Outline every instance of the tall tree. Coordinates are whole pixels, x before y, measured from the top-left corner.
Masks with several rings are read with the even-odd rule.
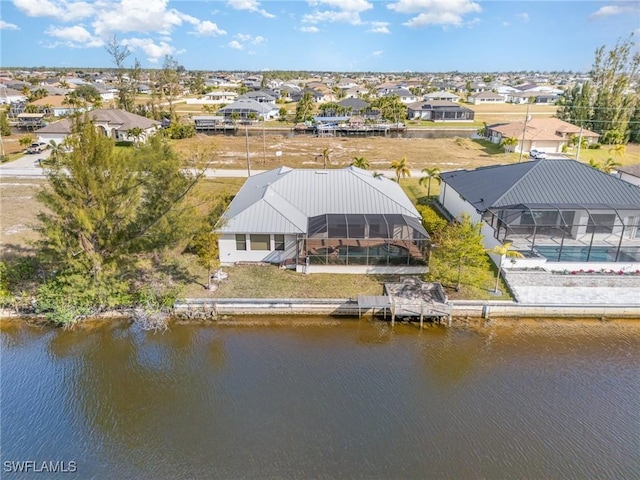
[[[560,118],[600,133],[602,143],[613,144],[626,143],[632,133],[630,121],[640,102],[638,92],[633,90],[640,65],[640,54],[635,47],[632,35],[623,40],[619,40],[611,50],[605,50],[605,45],[596,49],[594,62],[590,74],[591,80],[566,92],[564,98],[560,98],[558,116]]]
[[[120,108],[129,112],[134,112],[135,108],[135,98],[138,86],[140,73],[140,65],[136,58],[134,62],[133,68],[126,68],[125,63],[131,52],[127,46],[121,44],[114,35],[110,40],[106,47],[107,52],[111,57],[116,69],[116,87],[118,91],[116,105]]]
[[[167,55],[164,60],[163,67],[158,76],[160,88],[168,103],[170,116],[173,122],[176,118],[174,104],[175,101],[180,94],[182,90],[180,82],[181,78],[180,71],[180,65],[172,56]]]
[[[314,106],[314,100],[310,92],[305,92],[299,101],[297,102],[295,116],[295,122],[298,123],[304,122],[311,119],[313,114]]]
[[[47,208],[40,215],[41,251],[45,260],[69,288],[92,293],[91,304],[104,305],[113,289],[122,291],[127,286],[122,283],[135,277],[134,260],[140,256],[162,251],[183,241],[193,210],[188,201],[190,192],[201,177],[200,173],[191,174],[184,171],[181,162],[159,135],[154,136],[148,144],[137,150],[116,151],[113,140],[99,134],[92,122],[85,118],[74,125],[74,132],[66,141],[71,150],[50,163],[46,170],[48,185],[38,193],[38,199]]]
[[[455,282],[455,290],[459,291],[463,281],[471,283],[480,280],[467,274],[475,267],[485,270],[487,266],[487,256],[482,243],[481,222],[474,223],[468,214],[464,213],[459,221],[455,220],[437,234],[433,241],[437,246],[431,266],[431,275],[439,278],[444,282]]]

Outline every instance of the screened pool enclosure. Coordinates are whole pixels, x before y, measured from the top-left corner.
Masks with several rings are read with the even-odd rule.
[[[309,218],[307,233],[299,236],[298,245],[300,260],[310,265],[372,265],[381,266],[424,265],[429,238],[419,219],[399,214],[326,214]]]
[[[628,209],[606,205],[579,206],[573,205],[548,205],[520,205],[486,210],[483,219],[494,228],[496,238],[502,242],[512,242],[514,248],[528,257],[543,257],[552,262],[640,262],[640,210],[630,205]]]

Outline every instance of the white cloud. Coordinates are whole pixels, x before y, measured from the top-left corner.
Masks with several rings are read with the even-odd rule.
[[[238,33],[233,37],[236,39],[228,43],[228,47],[239,50],[244,50],[247,44],[255,45],[259,45],[266,42],[268,40],[264,37],[260,36],[254,36],[247,34]]]
[[[304,27],[300,27],[299,30],[306,33],[318,33],[319,31],[319,29],[317,27],[313,26],[302,26]]]
[[[167,55],[172,55],[180,52],[176,51],[176,49],[167,43],[163,41],[157,43],[148,38],[130,38],[122,40],[122,44],[130,48],[142,50],[147,56],[147,60],[152,63],[156,63]]]
[[[263,9],[259,8],[260,6],[259,2],[255,0],[228,0],[228,5],[234,9],[239,10],[245,10],[261,14],[262,15],[267,18],[275,18],[275,15],[268,12]]]
[[[389,23],[389,22],[376,21],[372,21],[371,23],[370,21],[371,28],[367,31],[374,33],[378,33],[389,34],[390,32],[389,27],[388,29]]]
[[[19,27],[16,25],[11,23],[5,22],[6,21],[0,19],[0,30],[19,30]]]
[[[167,9],[168,0],[146,0],[142,2],[138,0],[121,0],[115,4],[107,0],[98,0],[97,4],[101,7],[92,24],[96,33],[101,36],[108,35],[118,32],[154,33],[162,35],[170,34],[173,28],[188,23],[194,25],[200,23],[198,19],[174,9]]]
[[[372,56],[374,57],[378,57],[382,56],[383,52],[382,50],[380,50],[372,52]]]
[[[604,6],[600,8],[595,12],[588,17],[591,19],[597,19],[604,18],[612,16],[629,14],[637,16],[640,12],[638,10],[638,3],[628,2],[631,4],[623,5],[610,5]]]
[[[239,33],[234,36],[237,38],[241,41],[245,42],[250,40],[252,37],[250,36],[252,35]]]
[[[256,36],[252,41],[252,42],[254,45],[258,45],[266,41],[266,40],[264,37],[260,36]]]
[[[53,17],[60,21],[71,22],[90,17],[94,13],[95,9],[93,4],[82,1],[72,2],[74,1],[62,0],[55,1],[49,0],[14,0],[14,5],[22,12],[26,15],[32,17]]]
[[[195,34],[201,36],[213,36],[226,35],[226,31],[219,28],[216,24],[212,22],[207,20],[208,21],[203,21],[196,24],[195,29]]]
[[[309,23],[314,24],[326,22],[338,22],[349,23],[353,25],[360,25],[362,22],[360,16],[361,13],[374,7],[369,1],[365,0],[313,0],[308,3],[314,7],[326,6],[333,8],[333,10],[316,11],[310,14],[303,15],[302,23]]]
[[[231,48],[239,50],[243,50],[244,48],[244,46],[239,42],[235,40],[232,41],[228,43],[228,45]]]
[[[510,26],[510,23],[507,21],[503,21],[502,24],[505,28],[506,27]]]
[[[521,19],[524,23],[528,23],[529,19],[529,14],[525,12],[521,13],[516,15],[517,18]]]
[[[388,8],[399,13],[417,15],[403,24],[412,28],[420,28],[430,25],[453,26],[461,26],[465,24],[464,20],[464,16],[471,13],[477,13],[481,11],[480,5],[472,0],[399,0],[386,6]]]
[[[76,48],[101,47],[104,46],[104,41],[100,38],[94,36],[81,26],[63,27],[55,27],[51,26],[45,32],[46,34],[64,42],[68,46]]]

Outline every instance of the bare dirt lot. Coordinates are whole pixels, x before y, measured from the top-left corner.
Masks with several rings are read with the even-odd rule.
[[[471,140],[467,138],[447,139],[398,138],[378,137],[353,138],[339,137],[322,138],[313,136],[286,137],[282,135],[249,136],[249,157],[253,168],[268,169],[283,165],[300,168],[313,168],[322,167],[324,163],[323,151],[328,148],[329,158],[329,167],[336,168],[347,166],[353,162],[354,157],[364,157],[369,161],[371,171],[388,171],[391,162],[405,157],[412,169],[439,166],[443,171],[461,168],[474,168],[480,166],[517,161],[517,155],[504,156],[501,148],[488,142]],[[246,168],[246,139],[242,136],[210,135],[198,135],[194,138],[176,141],[173,145],[180,155],[188,158],[196,152],[206,152],[206,157],[212,159],[213,166],[220,168]]]

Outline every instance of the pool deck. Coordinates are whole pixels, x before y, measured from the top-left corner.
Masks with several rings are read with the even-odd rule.
[[[518,303],[530,305],[536,304],[559,305],[640,305],[640,275],[580,275],[554,274],[547,272],[515,271],[505,271],[505,279]]]

